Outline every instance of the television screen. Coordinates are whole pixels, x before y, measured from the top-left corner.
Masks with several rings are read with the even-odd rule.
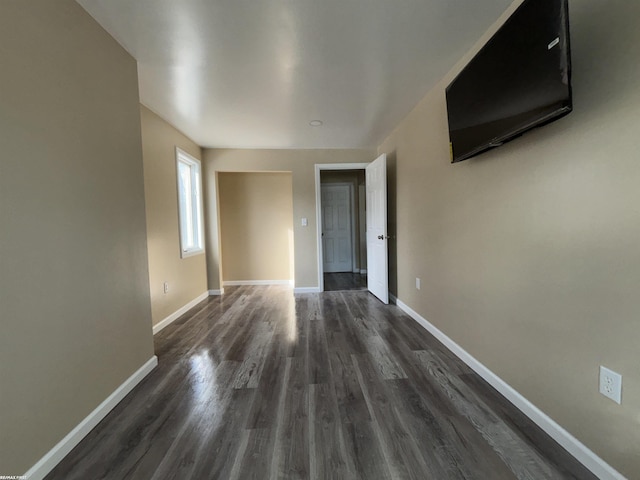
[[[450,84],[446,91],[452,163],[464,160],[504,143],[534,127],[544,125],[572,111],[571,72],[568,15],[568,0],[525,0],[496,33]]]

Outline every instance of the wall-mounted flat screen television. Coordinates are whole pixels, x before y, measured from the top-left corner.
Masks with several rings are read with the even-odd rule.
[[[568,13],[568,0],[525,0],[486,44],[450,84],[446,91],[452,163],[459,162],[501,145],[530,129],[553,121],[569,113],[572,109],[571,72]]]

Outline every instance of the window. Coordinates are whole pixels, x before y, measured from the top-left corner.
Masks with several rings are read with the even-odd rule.
[[[204,252],[201,181],[201,166],[200,161],[176,147],[177,179],[181,258],[186,257]]]

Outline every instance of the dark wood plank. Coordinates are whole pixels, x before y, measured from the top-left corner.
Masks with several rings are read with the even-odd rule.
[[[271,469],[271,464],[273,460],[274,438],[275,432],[271,429],[252,429],[246,431],[246,445],[242,455],[238,460],[237,477],[235,472],[229,478],[236,478],[245,480],[263,480],[269,477],[269,473]]]
[[[346,346],[351,353],[366,353],[365,339],[369,336],[370,332],[363,328],[363,319],[355,315],[353,311],[349,307],[349,303],[340,292],[335,295],[336,312],[335,310],[336,319],[339,329],[344,335]]]
[[[386,380],[407,378],[407,375],[386,342],[378,335],[366,338],[367,349],[373,362],[377,368],[382,379],[388,379]]]
[[[439,414],[439,409],[432,409],[433,402],[421,395],[410,380],[398,380],[389,383],[389,389],[394,398],[394,402],[401,406],[398,410],[412,437],[421,439],[425,444],[434,445],[432,449],[420,449],[432,478],[463,479],[472,479],[483,480],[487,472],[492,472],[492,479],[515,479],[514,475],[490,446],[483,441],[480,435],[468,421],[455,416]]]
[[[286,343],[280,334],[273,336],[269,352],[264,360],[264,365],[258,386],[256,390],[256,401],[252,408],[246,423],[246,428],[250,429],[267,428],[274,428],[278,420],[276,413],[284,395],[286,363]]]
[[[379,440],[378,436],[372,422],[364,421],[365,422],[347,423],[342,423],[342,429],[345,445],[345,454],[354,461],[354,478],[365,480],[371,479],[392,480],[392,477],[385,460]]]
[[[236,362],[223,362],[219,367],[209,369],[199,366],[193,369],[194,376],[191,381],[178,383],[172,386],[180,390],[188,390],[198,385],[210,385],[195,398],[173,394],[181,400],[180,408],[176,409],[164,424],[158,434],[149,438],[144,438],[144,442],[135,447],[145,446],[145,454],[137,463],[120,478],[163,478],[157,474],[169,476],[169,472],[179,476],[185,471],[190,471],[201,459],[197,450],[199,443],[223,423],[223,413],[233,400],[233,392],[230,385],[238,366]],[[203,418],[202,412],[212,410],[212,415]],[[217,382],[212,385],[211,381],[214,376]],[[175,458],[186,456],[179,461]]]
[[[296,295],[292,303],[289,303],[286,319],[286,329],[287,351],[286,353],[288,357],[306,357],[308,350],[308,335],[309,317],[317,313],[316,308],[317,302],[311,300],[318,295]]]
[[[247,352],[234,381],[233,388],[257,388],[262,371],[265,364],[264,359],[271,343],[272,343],[274,333],[267,323],[263,322],[258,322],[254,329],[254,334],[245,342],[247,346]]]
[[[211,434],[202,439],[198,449],[200,461],[191,468],[189,476],[179,478],[228,478],[234,464],[235,458],[241,443],[242,428],[246,420],[247,414],[255,398],[255,389],[233,389],[231,395],[231,401],[220,411],[221,421],[216,428],[211,430]],[[157,476],[158,480],[164,477]]]
[[[252,287],[229,287],[223,296],[207,298],[154,337],[159,364],[46,478],[50,479],[105,479],[236,478],[306,479],[311,478],[413,479],[592,479],[596,478],[415,322],[393,306],[385,306],[365,291],[348,291],[295,295],[286,286]]]
[[[342,297],[349,310],[354,328],[357,330],[359,338],[363,340],[371,336],[379,334],[376,327],[379,322],[374,321],[376,311],[380,306],[380,302],[367,292],[341,292]]]
[[[491,405],[491,409],[504,421],[511,425],[514,432],[520,436],[543,456],[553,461],[560,473],[567,479],[583,478],[575,474],[584,469],[577,460],[552,439],[511,403],[480,377],[474,373],[460,375],[459,378],[469,386],[486,404]]]
[[[343,423],[367,423],[371,421],[370,415],[357,375],[354,365],[351,358],[352,353],[348,347],[344,335],[340,332],[330,332],[328,336],[329,353],[332,377],[341,419]]]
[[[328,356],[328,350],[324,322],[320,321],[310,321],[308,335],[308,348],[307,359],[309,371],[309,382],[312,384],[328,383],[331,376],[330,368],[330,364]]]
[[[471,422],[514,474],[518,478],[532,478],[560,479],[564,476],[554,468],[547,459],[539,455],[537,451],[524,441],[503,421],[465,384],[457,376],[448,374],[446,367],[437,356],[422,350],[420,358],[424,365],[439,383],[441,387],[447,394],[460,414]]]
[[[393,403],[385,382],[381,379],[379,370],[368,354],[354,355],[352,357],[367,404],[372,414],[374,430],[382,448],[381,449],[392,478],[397,479],[415,479],[424,478],[426,472],[429,477],[429,469],[422,456],[415,439],[410,436],[402,419],[398,414]]]
[[[310,468],[311,478],[322,479],[351,479],[356,476],[352,458],[347,455],[335,395],[331,386],[327,384],[311,384],[309,388],[309,402]]]
[[[275,470],[273,467],[271,478],[298,479],[304,479],[309,478],[309,414],[308,407],[309,403],[308,388],[308,369],[304,358],[287,358],[287,365],[285,377],[286,383],[285,395],[282,406],[282,415],[279,420],[275,452]]]
[[[329,332],[332,331],[340,331],[341,327],[339,322],[340,312],[337,301],[339,297],[339,293],[325,292],[320,299],[320,311],[323,321],[324,329]]]
[[[495,479],[512,479],[513,475],[489,444],[467,419],[459,416],[448,395],[438,388],[438,383],[420,363],[419,356],[421,351],[415,352],[405,342],[405,338],[392,328],[379,331],[393,351],[407,374],[407,379],[399,380],[387,383],[390,391],[394,396],[394,403],[401,406],[398,410],[413,436],[422,439],[426,443],[434,446],[433,450],[423,449],[421,451],[435,478],[449,478],[482,479],[484,474],[477,475],[477,472],[492,471]]]

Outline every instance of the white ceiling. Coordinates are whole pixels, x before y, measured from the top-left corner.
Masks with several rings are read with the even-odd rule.
[[[376,147],[428,91],[474,43],[510,4],[512,0],[76,0],[138,61],[140,101],[204,147],[273,148],[359,148]],[[308,123],[316,118],[325,122],[321,127],[312,127]]]

